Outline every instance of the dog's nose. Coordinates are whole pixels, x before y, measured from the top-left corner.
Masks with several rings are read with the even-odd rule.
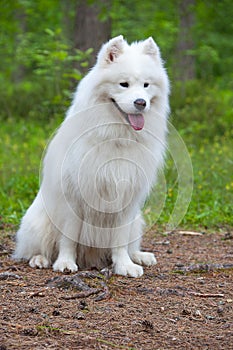
[[[144,99],[140,98],[138,100],[137,98],[134,102],[135,107],[140,111],[144,110],[146,106],[146,101]]]

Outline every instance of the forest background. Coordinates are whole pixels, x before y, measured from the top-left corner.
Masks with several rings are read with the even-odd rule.
[[[188,229],[219,230],[232,226],[233,170],[233,68],[233,4],[231,0],[185,0],[163,1],[109,0],[95,1],[61,0],[0,0],[0,124],[0,220],[1,228],[18,224],[22,215],[30,204],[38,190],[39,182],[39,169],[43,151],[51,134],[62,120],[69,105],[76,85],[94,63],[96,54],[102,43],[111,37],[123,34],[129,42],[146,38],[152,36],[159,45],[171,83],[171,113],[170,120],[183,139],[188,150],[192,163],[194,179],[194,185],[192,197],[188,211],[179,225]],[[147,202],[144,211],[148,226],[156,225],[160,228],[164,229],[176,202],[178,191],[178,176],[174,159],[168,154],[165,170],[166,184],[166,197],[163,209],[158,217],[156,210],[156,191]]]

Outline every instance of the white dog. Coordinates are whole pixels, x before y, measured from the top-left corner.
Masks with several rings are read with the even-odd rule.
[[[143,219],[141,215],[141,208],[156,178],[156,173],[162,165],[166,143],[169,85],[167,75],[161,61],[159,49],[152,38],[128,45],[121,35],[107,42],[100,50],[96,65],[80,83],[66,118],[49,145],[44,159],[43,178],[38,194],[22,220],[21,226],[17,234],[17,244],[14,256],[17,259],[28,259],[31,267],[47,268],[52,264],[55,271],[69,270],[74,273],[78,268],[103,267],[112,262],[115,274],[139,277],[144,273],[141,265],[151,266],[157,262],[153,254],[139,251],[143,227]]]

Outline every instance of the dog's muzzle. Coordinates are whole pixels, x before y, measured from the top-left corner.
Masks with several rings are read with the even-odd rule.
[[[136,114],[130,113],[128,114],[122,110],[115,100],[112,97],[111,100],[115,106],[121,113],[134,130],[138,131],[143,129],[144,125],[144,116],[140,113],[134,113]],[[146,101],[143,99],[136,99],[134,102],[134,104],[137,110],[141,111],[145,109],[146,105]]]

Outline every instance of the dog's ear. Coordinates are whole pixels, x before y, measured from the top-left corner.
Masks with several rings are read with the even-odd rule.
[[[160,57],[160,52],[159,48],[155,42],[152,37],[150,37],[144,41],[143,44],[143,53],[150,55],[155,58],[158,57],[156,58]]]
[[[122,35],[119,36],[114,38],[105,44],[103,46],[100,51],[98,55],[98,63],[104,64],[102,63],[109,63],[107,64],[114,62],[117,57],[124,52],[123,51],[123,50],[125,42]]]

